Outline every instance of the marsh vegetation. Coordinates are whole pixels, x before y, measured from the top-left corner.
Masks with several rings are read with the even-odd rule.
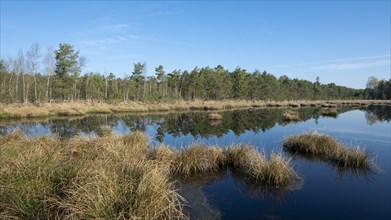
[[[365,107],[371,105],[391,105],[391,101],[387,100],[360,100],[314,101],[266,101],[260,100],[256,101],[242,100],[216,100],[208,101],[195,100],[191,101],[177,101],[160,103],[156,102],[120,102],[116,103],[94,102],[77,102],[55,103],[35,103],[37,104],[27,103],[23,104],[19,103],[13,104],[6,104],[0,103],[0,119],[36,118],[67,116],[82,116],[94,114],[138,113],[143,112],[165,112],[184,111],[207,110],[221,110],[258,108],[275,107],[313,107],[333,108],[340,107]],[[330,110],[325,109],[325,114]]]
[[[369,153],[364,150],[358,146],[356,147],[348,147],[339,141],[332,137],[328,135],[320,134],[316,132],[313,132],[305,134],[299,135],[294,135],[285,139],[283,145],[284,149],[292,154],[298,154],[304,157],[312,157],[317,158],[324,161],[329,162],[341,168],[348,169],[361,170],[369,173],[376,172],[379,170],[370,156]]]
[[[149,148],[149,141],[147,136],[138,132],[128,136],[116,136],[107,132],[101,137],[92,139],[79,137],[63,140],[52,137],[46,137],[28,138],[16,130],[11,134],[0,137],[1,160],[0,217],[5,218],[37,218],[41,219],[64,218],[78,219],[91,218],[103,218],[107,219],[124,218],[133,218],[152,219],[171,218],[186,219],[187,217],[182,210],[187,201],[180,195],[175,187],[174,179],[192,177],[224,171],[231,165],[238,172],[243,172],[246,178],[250,178],[256,185],[273,188],[284,188],[293,183],[298,176],[287,159],[280,154],[272,154],[270,158],[254,149],[247,146],[238,146],[225,149],[218,147],[195,145],[178,150],[163,146],[153,149]]]

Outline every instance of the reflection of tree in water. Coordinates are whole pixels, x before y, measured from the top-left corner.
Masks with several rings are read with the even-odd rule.
[[[261,129],[265,131],[275,126],[280,117],[282,110],[278,109],[270,110],[266,109],[260,110],[239,110],[224,112],[219,112],[224,118],[218,123],[211,124],[208,116],[208,112],[193,113],[173,114],[166,117],[164,121],[160,126],[164,127],[163,130],[175,137],[190,134],[195,137],[199,136],[204,137],[216,136],[220,137],[232,130],[237,136],[243,133],[247,130],[252,130],[257,133]]]
[[[367,122],[367,123],[371,125],[376,123],[377,122],[383,122],[385,121],[390,122],[391,118],[391,106],[381,105],[369,105],[366,110],[365,115]]]
[[[169,134],[175,137],[178,137],[189,134],[195,137],[208,137],[215,136],[220,137],[232,130],[237,136],[249,130],[256,132],[265,131],[274,127],[277,123],[281,123],[281,116],[283,109],[276,109],[237,110],[234,111],[220,112],[224,119],[212,125],[207,112],[197,112],[177,113],[162,115],[138,115],[134,114],[122,115],[97,115],[73,119],[62,118],[56,119],[50,119],[43,123],[49,127],[50,132],[64,138],[68,138],[76,135],[80,133],[101,135],[101,126],[110,126],[112,129],[116,127],[119,121],[123,122],[131,131],[138,130],[145,132],[147,125],[156,125],[157,129],[156,139],[160,142],[163,141],[165,134]],[[299,110],[304,118],[311,118],[312,111],[304,110]],[[26,126],[26,130],[33,128],[37,124],[25,122],[20,123]],[[7,133],[7,129],[3,125],[0,132]]]
[[[115,130],[119,122],[131,131],[137,130],[146,131],[147,125],[153,125],[157,128],[156,140],[162,143],[166,134],[170,134],[174,137],[178,137],[191,134],[194,137],[202,137],[207,138],[213,136],[221,137],[231,131],[236,135],[240,135],[248,131],[252,131],[256,133],[260,131],[264,132],[278,125],[286,126],[290,124],[283,121],[282,114],[287,109],[279,108],[268,108],[264,109],[233,110],[219,113],[224,118],[215,123],[208,118],[209,112],[194,112],[163,114],[150,114],[102,115],[97,115],[79,118],[65,118],[41,119],[41,121],[32,121],[28,120],[12,121],[12,123],[3,122],[0,126],[0,134],[4,134],[9,133],[12,128],[21,127],[24,133],[29,134],[40,133],[33,130],[35,129],[47,129],[43,133],[51,133],[67,139],[80,133],[101,135],[101,126],[108,126]],[[385,121],[389,122],[391,118],[391,106],[379,106],[371,105],[366,109],[366,119],[370,125],[379,121]],[[321,117],[330,117],[322,114],[322,108],[297,108],[299,109],[289,109],[298,113],[301,121],[313,119],[317,120]],[[333,109],[336,113],[333,117],[337,117],[340,114],[352,110],[350,106],[341,108]]]

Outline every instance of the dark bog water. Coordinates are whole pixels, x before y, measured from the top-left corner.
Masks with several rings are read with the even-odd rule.
[[[49,119],[41,121],[0,121],[0,134],[6,134],[17,128],[31,136],[51,134],[66,138],[76,135],[100,135],[102,125],[109,125],[116,133],[127,134],[137,129],[144,131],[151,136],[153,146],[162,142],[176,148],[196,142],[224,146],[239,143],[249,143],[263,149],[268,153],[272,151],[282,151],[282,142],[284,138],[294,134],[306,133],[313,130],[333,136],[349,146],[362,146],[374,156],[376,164],[381,168],[381,173],[367,174],[341,170],[326,162],[311,158],[293,157],[294,166],[303,181],[283,191],[260,189],[246,183],[229,171],[201,177],[194,180],[181,183],[181,192],[188,200],[191,208],[186,208],[192,219],[349,219],[387,219],[391,218],[390,209],[390,135],[391,106],[371,106],[362,109],[343,108],[338,111],[312,108],[298,109],[302,121],[295,123],[284,122],[282,118],[283,109],[265,109],[237,110],[219,113],[224,117],[221,121],[209,121],[208,112],[163,114],[157,115],[109,115],[78,118]]]

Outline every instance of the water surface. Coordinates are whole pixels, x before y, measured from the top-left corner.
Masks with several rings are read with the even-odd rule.
[[[181,192],[188,200],[191,207],[186,209],[193,219],[350,219],[387,219],[391,217],[389,209],[390,203],[390,132],[391,106],[371,106],[362,109],[343,108],[332,114],[328,110],[313,108],[292,109],[298,111],[302,120],[296,123],[283,121],[282,114],[285,110],[280,108],[266,109],[234,110],[220,113],[224,119],[220,121],[212,121],[208,119],[209,112],[160,114],[153,115],[149,114],[112,115],[92,116],[77,118],[66,118],[12,121],[0,121],[0,134],[6,134],[17,128],[30,136],[45,135],[56,135],[66,139],[76,135],[100,135],[102,125],[110,126],[113,131],[120,134],[128,134],[135,130],[145,131],[151,138],[152,145],[167,144],[177,148],[184,147],[195,142],[211,145],[227,146],[238,143],[249,143],[269,153],[273,151],[282,151],[282,140],[291,135],[314,131],[331,135],[351,147],[361,146],[375,156],[375,162],[383,171],[372,175],[363,175],[359,173],[342,171],[328,163],[318,160],[293,156],[294,166],[302,178],[302,182],[284,191],[272,191],[252,187],[230,171],[201,177],[196,180],[181,182]]]

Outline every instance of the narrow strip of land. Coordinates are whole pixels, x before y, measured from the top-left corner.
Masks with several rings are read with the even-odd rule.
[[[183,111],[190,110],[220,110],[246,108],[282,107],[292,107],[296,108],[303,107],[320,107],[331,108],[341,106],[357,106],[380,105],[391,105],[391,100],[338,100],[308,101],[304,100],[296,101],[267,101],[259,100],[255,101],[235,100],[223,100],[219,101],[181,101],[165,103],[128,102],[124,102],[112,104],[100,102],[77,102],[55,103],[27,104],[0,104],[0,119],[27,118],[47,117],[58,116],[81,116],[91,114],[107,114],[131,112],[175,111],[179,110]]]

